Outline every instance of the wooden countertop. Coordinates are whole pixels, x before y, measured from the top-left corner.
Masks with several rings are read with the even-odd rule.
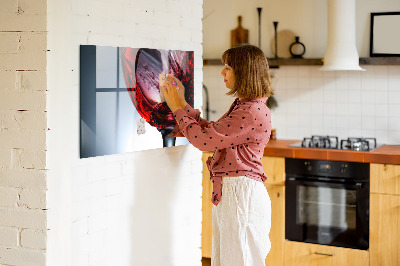
[[[393,164],[400,164],[400,145],[384,145],[368,152],[364,151],[338,150],[324,149],[312,148],[290,147],[289,145],[302,141],[300,140],[270,140],[264,151],[264,156],[271,156],[291,158],[311,159],[322,160],[347,161],[356,162],[374,163]]]

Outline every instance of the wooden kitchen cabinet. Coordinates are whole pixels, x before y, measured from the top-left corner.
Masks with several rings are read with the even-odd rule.
[[[285,234],[285,224],[284,220],[285,216],[284,209],[285,211],[285,200],[284,202],[285,194],[285,187],[283,186],[271,185],[265,184],[271,201],[271,228],[269,236],[271,243],[271,249],[268,254],[266,258],[266,266],[270,266],[283,265],[284,236]]]
[[[271,202],[271,230],[269,235],[271,243],[271,249],[266,259],[266,266],[270,266],[283,265],[284,236],[285,234],[285,187],[284,188],[285,180],[285,158],[281,157],[274,157],[264,156],[262,159],[263,168],[268,178],[265,183]]]
[[[378,164],[370,163],[370,189],[371,193],[380,193],[385,194],[400,195],[400,165],[382,164]]]
[[[214,154],[210,152],[204,152],[202,157],[203,165],[203,179],[202,184],[203,188],[202,197],[202,233],[201,238],[202,257],[211,258],[212,252],[212,207],[213,205],[211,201],[212,191],[212,183],[210,180],[210,175],[206,163],[208,157]]]
[[[378,164],[370,164],[371,170],[370,176],[371,182],[370,207],[370,266],[383,266],[400,265],[400,183],[400,165]]]
[[[400,265],[400,196],[394,195],[374,194],[376,193],[370,195],[370,254],[371,266],[385,266]]]
[[[264,171],[268,178],[265,182],[265,184],[274,185],[285,185],[285,158],[281,157],[276,157],[264,156],[261,161],[262,162]]]
[[[284,225],[284,182],[285,178],[284,171],[284,165],[285,159],[281,157],[263,157],[262,161],[266,174],[268,178],[265,184],[266,187],[271,200],[272,210],[272,216],[270,238],[272,247],[266,259],[266,265],[269,266],[283,265],[283,261]],[[210,152],[205,152],[203,155],[203,179],[202,210],[202,257],[210,258],[212,254],[212,205],[211,201],[212,189],[212,185],[206,164],[207,158],[213,154]]]
[[[345,248],[313,244],[290,241],[286,240],[284,244],[284,251],[285,255],[284,264],[286,266],[353,266],[364,266],[369,265],[369,255],[368,251]]]

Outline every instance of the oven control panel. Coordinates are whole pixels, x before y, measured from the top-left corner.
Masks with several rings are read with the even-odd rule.
[[[348,178],[365,179],[369,179],[369,164],[367,163],[348,162],[338,161],[317,160],[297,159],[286,158],[286,162],[285,166],[286,170],[286,174],[304,176],[322,176],[340,178]]]

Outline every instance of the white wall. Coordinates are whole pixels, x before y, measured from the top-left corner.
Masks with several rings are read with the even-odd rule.
[[[314,135],[336,135],[340,138],[355,137],[376,137],[380,144],[400,144],[400,66],[388,66],[368,65],[365,72],[340,71],[336,72],[321,72],[318,66],[282,66],[278,69],[271,70],[273,77],[273,87],[279,107],[272,112],[272,124],[277,130],[277,137],[283,139],[300,139]],[[290,29],[300,36],[307,49],[306,57],[323,57],[326,45],[326,23],[327,1],[271,1],[253,2],[229,1],[215,1],[205,0],[204,5],[203,32],[204,36],[204,58],[219,58],[223,51],[230,47],[229,31],[236,27],[236,17],[243,14],[243,27],[250,29],[250,43],[257,45],[258,17],[256,7],[263,7],[263,32],[262,48],[267,56],[272,56],[272,51],[268,45],[273,38],[272,21],[279,20],[278,30]],[[400,11],[400,1],[386,0],[377,2],[372,0],[364,1],[356,0],[357,47],[361,57],[369,57],[369,12]],[[227,110],[233,99],[224,95],[226,90],[220,73],[222,66],[204,66],[204,82],[210,93],[210,109],[217,112],[210,115],[210,120],[216,120]],[[231,12],[226,6],[233,6]],[[218,31],[221,38],[215,38]]]
[[[29,1],[0,1],[0,8],[0,265],[44,265],[46,258],[46,220],[47,216],[46,205],[46,116],[46,4],[46,0],[38,0],[34,5]]]
[[[48,2],[48,65],[48,132],[48,188],[49,228],[47,265],[54,265],[201,265],[201,186],[202,174],[201,153],[190,146],[184,146],[84,159],[79,159],[79,44],[109,46],[195,50],[195,106],[201,106],[202,62],[202,0],[162,0],[141,1],[137,0],[55,0]]]

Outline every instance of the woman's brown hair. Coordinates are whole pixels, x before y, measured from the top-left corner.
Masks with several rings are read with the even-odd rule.
[[[234,88],[229,91],[226,95],[233,95],[240,98],[248,98],[253,99],[261,97],[268,97],[274,94],[271,87],[271,80],[269,70],[268,62],[262,50],[255,46],[251,45],[240,45],[240,46],[226,50],[222,56],[222,62],[233,69],[235,77],[235,83]]]

